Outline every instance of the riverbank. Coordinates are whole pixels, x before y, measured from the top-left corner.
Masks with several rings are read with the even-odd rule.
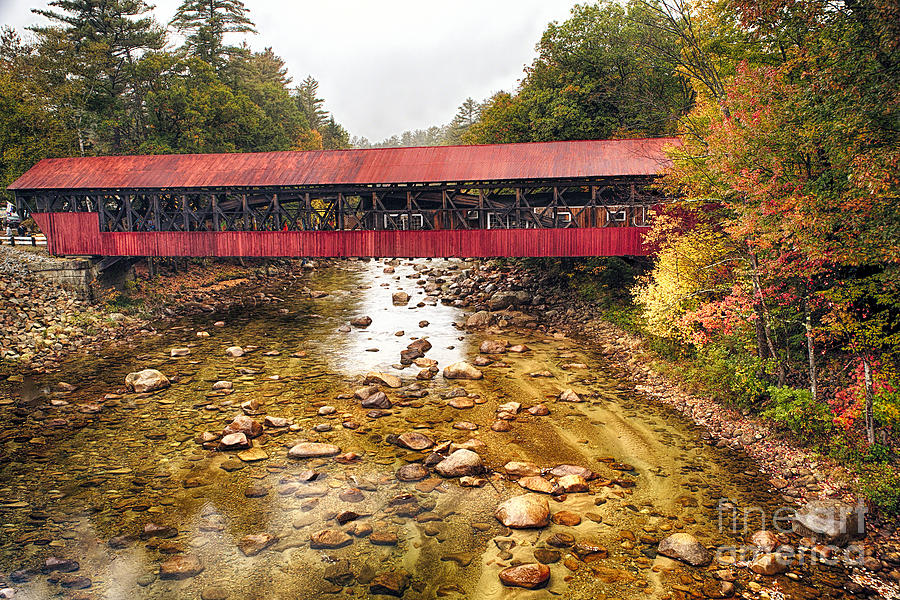
[[[135,277],[127,281],[121,290],[106,287],[93,303],[81,298],[79,293],[35,274],[55,262],[44,250],[0,246],[0,363],[0,378],[20,376],[22,372],[52,372],[60,369],[67,358],[92,352],[113,341],[125,341],[153,333],[159,320],[281,301],[272,291],[284,282],[292,281],[315,264],[298,261],[249,261],[245,263],[192,259],[179,270],[168,264],[160,264],[152,277],[144,263],[135,267]]]
[[[558,331],[596,349],[628,373],[636,391],[653,400],[677,410],[705,429],[710,445],[739,449],[752,457],[767,476],[769,485],[787,504],[800,505],[814,499],[837,499],[852,505],[860,501],[853,474],[834,460],[804,448],[801,443],[775,428],[771,422],[737,409],[688,392],[653,367],[663,359],[650,350],[646,341],[598,317],[596,305],[581,298],[575,290],[558,286],[550,278],[508,263],[486,263],[471,274],[464,288],[476,309],[489,310],[509,307],[536,315],[541,326],[551,332]],[[870,515],[867,524],[866,553],[879,561],[870,561],[875,570],[888,572],[894,581],[900,581],[900,528],[895,520],[874,518]],[[518,293],[521,301],[514,299]]]

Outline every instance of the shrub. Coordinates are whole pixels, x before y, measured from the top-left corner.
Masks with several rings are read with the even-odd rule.
[[[864,466],[861,472],[859,488],[863,496],[867,499],[871,506],[887,515],[895,516],[900,514],[900,469],[895,465],[888,462],[882,462]]]
[[[809,391],[795,388],[770,386],[767,391],[770,397],[769,406],[763,411],[762,416],[772,419],[781,426],[790,430],[801,439],[808,442],[820,438],[832,430],[833,424],[833,415],[828,406],[813,399]]]

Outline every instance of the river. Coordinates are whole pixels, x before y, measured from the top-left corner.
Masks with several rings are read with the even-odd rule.
[[[466,265],[459,262],[353,262],[312,271],[304,280],[269,290],[284,302],[169,322],[138,340],[114,344],[95,355],[69,360],[63,372],[0,388],[0,414],[6,427],[0,436],[0,578],[16,590],[14,598],[265,598],[272,599],[361,598],[394,589],[405,598],[666,598],[738,596],[780,598],[847,597],[848,574],[842,568],[808,564],[776,577],[756,575],[726,559],[696,568],[657,554],[658,541],[675,532],[688,532],[709,548],[743,545],[746,532],[729,528],[735,507],[756,507],[769,516],[780,501],[749,457],[707,443],[703,431],[680,415],[638,396],[623,371],[582,342],[528,327],[466,333],[467,309],[439,302],[440,292],[425,292],[450,282]],[[506,529],[493,514],[501,502],[526,491],[503,471],[509,461],[529,462],[543,469],[572,464],[595,472],[586,492],[546,495],[555,523],[535,529]],[[477,450],[489,472],[474,488],[430,472],[420,481],[398,481],[398,468],[427,461],[429,454],[399,447],[392,436],[413,431]],[[485,338],[527,345],[526,352],[494,355],[481,380],[416,379],[419,367],[394,368],[407,344],[425,336],[432,345],[425,355],[442,367],[460,360],[474,361]],[[260,424],[266,416],[286,419],[291,427],[267,426],[250,453],[215,451],[199,444],[203,431],[217,434],[244,410]],[[403,388],[383,388],[394,407],[370,413],[353,395],[371,370],[400,376]],[[546,562],[550,581],[534,590],[503,586],[497,573],[513,564]],[[126,393],[122,384],[129,371],[156,368],[173,380],[170,388],[146,394]],[[338,457],[290,459],[287,450],[300,441],[325,442],[341,448]],[[493,431],[499,405],[518,402],[523,409],[509,418],[509,431]],[[159,565],[181,556],[184,579],[161,579]],[[446,396],[461,385],[474,407],[452,408]],[[337,548],[311,548],[311,536],[330,529]],[[572,388],[585,402],[560,402],[560,391]],[[346,328],[349,320],[365,314],[373,320],[370,326]],[[392,304],[393,292],[409,292],[409,304]],[[531,415],[525,408],[546,405],[549,415]],[[232,345],[247,352],[237,359],[224,355]],[[75,386],[75,391],[52,391],[59,380]],[[171,348],[190,348],[188,356],[170,357]],[[212,390],[217,381],[231,381],[232,390]]]

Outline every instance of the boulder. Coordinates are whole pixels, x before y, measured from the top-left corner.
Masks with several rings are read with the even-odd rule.
[[[379,409],[386,410],[392,408],[392,403],[388,398],[384,392],[379,391],[362,400],[361,405],[363,408],[372,409]]]
[[[339,530],[326,529],[312,534],[310,540],[310,547],[314,549],[336,549],[347,545],[352,542],[352,538],[347,534]]]
[[[490,310],[497,311],[507,309],[520,303],[515,293],[507,291],[498,291],[491,296],[487,303]]]
[[[288,453],[288,458],[314,458],[335,456],[341,452],[339,447],[333,444],[314,442],[301,442],[292,447]]]
[[[163,562],[160,566],[159,578],[165,580],[180,580],[189,578],[200,574],[204,568],[196,556],[187,554],[188,555],[177,555],[170,558]]]
[[[485,469],[481,458],[476,452],[465,449],[460,449],[455,451],[435,466],[435,470],[442,476],[447,477],[458,477],[475,475],[479,474]]]
[[[770,552],[761,554],[754,559],[750,565],[751,571],[760,575],[773,576],[787,571],[789,564],[780,554]]]
[[[153,369],[145,369],[140,371],[129,373],[126,377],[125,384],[128,389],[138,393],[143,393],[166,388],[170,386],[170,382],[167,377],[157,370]]]
[[[459,361],[444,368],[443,372],[443,376],[448,379],[464,379],[477,380],[483,378],[483,373],[472,365],[464,361]]]
[[[538,563],[528,563],[506,568],[499,572],[499,577],[502,583],[507,586],[524,588],[529,589],[536,589],[546,584],[550,577],[550,569],[546,565]]]
[[[539,528],[546,527],[550,521],[550,515],[549,506],[546,498],[535,494],[525,494],[510,498],[499,506],[495,513],[495,517],[505,526],[516,529],[533,528]]]
[[[238,357],[242,357],[245,353],[242,347],[238,346],[234,346],[226,348],[225,353],[227,356],[236,358]]]
[[[264,550],[278,541],[279,537],[268,534],[252,534],[243,536],[238,543],[238,547],[243,554],[248,557],[257,555]]]
[[[468,317],[465,324],[466,328],[477,329],[487,327],[493,323],[496,319],[489,311],[480,311],[473,314]]]
[[[402,292],[396,292],[392,294],[392,304],[401,306],[405,305],[409,302],[410,298],[410,294],[400,291]]]
[[[559,478],[557,483],[561,491],[567,493],[573,493],[586,492],[589,490],[587,482],[583,476],[576,474],[568,474]]]
[[[223,431],[223,437],[233,433],[242,433],[246,435],[249,440],[260,436],[263,432],[263,425],[246,415],[238,415],[233,420]]]
[[[356,327],[363,328],[367,327],[371,325],[372,321],[371,317],[367,316],[359,316],[361,317],[356,317],[350,320],[350,325]]]
[[[799,535],[811,537],[819,542],[841,546],[846,545],[851,539],[859,539],[865,536],[865,521],[866,509],[863,504],[854,505],[833,499],[824,499],[811,501],[796,511],[793,524],[793,531]]]
[[[479,347],[479,353],[490,354],[502,354],[507,352],[507,347],[506,343],[498,340],[484,340]]]
[[[538,476],[526,476],[518,479],[518,484],[525,489],[535,492],[547,494],[553,493],[556,489],[553,483],[542,477]]]
[[[683,561],[694,566],[704,566],[709,564],[712,559],[712,553],[705,547],[693,536],[687,533],[680,532],[671,535],[662,540],[658,546],[658,553],[668,557]]]
[[[570,388],[563,391],[558,397],[559,401],[572,402],[583,402],[582,398],[573,390]]]
[[[232,433],[223,436],[219,443],[218,449],[224,451],[228,451],[245,449],[250,447],[250,443],[244,433],[240,432]]]
[[[398,445],[411,450],[420,451],[433,447],[435,443],[431,438],[423,434],[416,432],[406,432],[398,436],[397,441]]]
[[[779,546],[780,542],[775,534],[769,530],[759,530],[752,534],[749,539],[749,543],[757,548],[761,551],[767,553],[771,552]]]
[[[402,386],[402,382],[400,378],[396,376],[380,372],[373,371],[367,374],[364,380],[364,384],[368,384],[385,385],[391,388],[398,388]]]
[[[432,348],[432,345],[430,341],[424,338],[420,338],[410,343],[407,347],[407,349],[412,350],[417,350],[423,354]]]
[[[517,477],[534,476],[540,475],[541,469],[533,463],[529,462],[510,461],[503,466],[504,472],[508,475]]]

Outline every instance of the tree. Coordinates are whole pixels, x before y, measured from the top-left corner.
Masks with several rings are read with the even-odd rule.
[[[298,107],[305,117],[311,129],[318,130],[325,124],[328,118],[328,112],[324,108],[324,99],[318,97],[318,89],[319,83],[310,75],[305,78],[295,90],[295,96]]]
[[[39,39],[38,58],[46,87],[52,87],[54,81],[67,92],[64,101],[75,114],[75,122],[81,148],[96,144],[98,151],[120,152],[129,146],[140,114],[136,107],[128,102],[136,65],[147,52],[161,49],[165,42],[165,33],[148,13],[150,7],[142,0],[55,0],[49,3],[51,8],[32,11],[51,20],[55,25],[31,27]]]
[[[322,143],[324,149],[345,149],[351,147],[349,134],[346,129],[336,122],[333,116],[330,116],[328,120],[321,129]]]
[[[212,65],[216,70],[225,64],[226,55],[240,51],[239,47],[225,46],[224,39],[226,33],[256,33],[255,27],[248,15],[248,11],[241,0],[183,0],[169,24],[186,37],[186,45],[192,54]]]
[[[468,97],[458,109],[456,114],[448,126],[445,137],[448,144],[454,144],[459,143],[467,130],[477,121],[481,111],[481,106],[473,98]]]

